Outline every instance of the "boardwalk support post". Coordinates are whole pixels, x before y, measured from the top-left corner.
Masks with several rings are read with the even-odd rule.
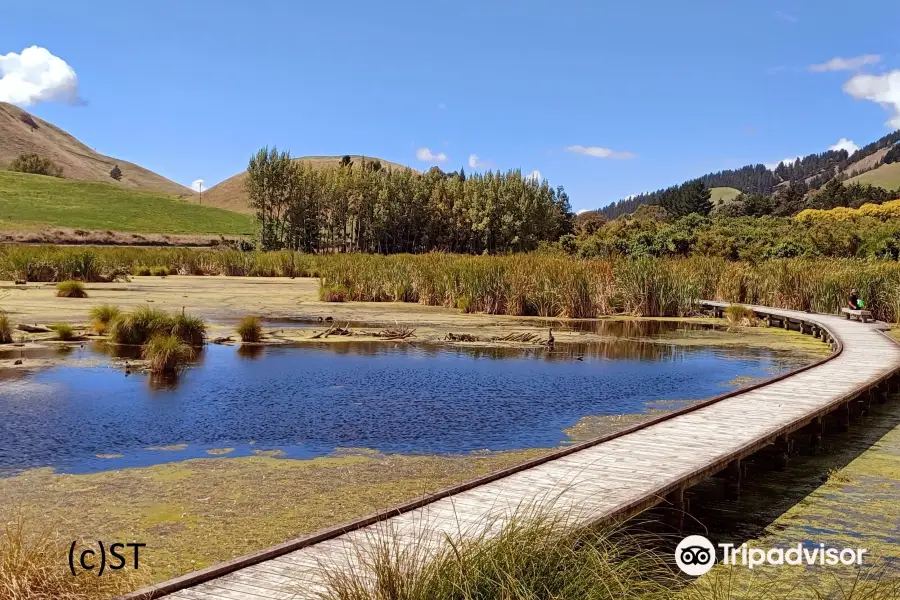
[[[742,466],[739,458],[728,463],[726,468],[725,487],[725,494],[727,499],[735,500],[740,497],[741,477]]]
[[[783,434],[785,435],[778,436],[774,445],[774,466],[776,470],[784,470],[788,466],[793,447],[793,441],[788,434]]]
[[[850,424],[851,408],[849,402],[845,402],[836,410],[837,426],[838,431],[845,432],[849,430]]]
[[[668,520],[671,526],[678,532],[682,532],[684,527],[684,518],[685,514],[688,510],[689,505],[688,500],[684,496],[685,486],[680,486],[666,496],[666,501],[670,506],[668,516]]]
[[[810,438],[809,443],[810,449],[812,454],[816,454],[821,445],[822,435],[824,431],[824,426],[822,417],[816,417],[807,427],[809,431]]]

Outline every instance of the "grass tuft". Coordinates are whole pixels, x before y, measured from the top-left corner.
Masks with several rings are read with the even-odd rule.
[[[154,266],[149,269],[149,274],[152,276],[157,276],[164,277],[170,274],[168,267],[164,266]]]
[[[151,269],[145,265],[135,265],[132,269],[132,274],[136,276],[151,276]]]
[[[243,342],[259,342],[262,337],[262,327],[259,318],[254,316],[247,316],[242,319],[238,326],[237,331]]]
[[[207,328],[203,320],[199,317],[182,313],[172,318],[171,333],[186,343],[192,346],[202,346],[205,340]]]
[[[64,341],[72,341],[78,338],[74,327],[67,323],[57,323],[49,326],[51,330],[55,331],[57,340]]]
[[[142,357],[147,363],[151,373],[178,373],[195,355],[193,348],[176,335],[160,333],[153,336],[142,348]]]
[[[12,333],[12,326],[8,317],[0,312],[0,344],[8,344],[13,342]]]
[[[755,317],[753,310],[745,306],[737,304],[732,304],[724,309],[724,314],[730,325],[740,325],[746,323],[753,324]]]
[[[115,343],[129,345],[142,345],[157,333],[167,333],[172,331],[172,318],[164,312],[146,306],[142,306],[130,313],[124,314],[112,322],[109,332],[110,340]]]
[[[90,309],[89,314],[94,332],[101,335],[108,330],[112,322],[116,320],[120,315],[121,311],[117,306],[106,304],[93,307]]]
[[[56,297],[77,298],[86,298],[88,295],[82,282],[69,280],[58,283],[56,287]]]

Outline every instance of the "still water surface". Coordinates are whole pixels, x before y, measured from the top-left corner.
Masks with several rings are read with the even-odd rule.
[[[10,474],[28,468],[48,465],[69,473],[154,464],[200,456],[215,448],[235,448],[230,457],[268,450],[299,458],[326,455],[337,448],[360,447],[402,453],[449,453],[556,446],[567,441],[564,430],[588,415],[609,415],[646,412],[649,403],[660,400],[683,401],[718,395],[736,386],[728,383],[737,376],[769,377],[797,365],[786,354],[762,349],[685,347],[659,341],[616,339],[605,343],[558,345],[556,351],[450,347],[399,343],[395,345],[351,342],[297,347],[246,347],[208,346],[177,382],[154,383],[144,374],[125,375],[121,367],[110,365],[105,346],[75,348],[66,360],[100,357],[99,367],[61,366],[0,381],[0,474]],[[680,327],[651,325],[650,337],[664,336]]]

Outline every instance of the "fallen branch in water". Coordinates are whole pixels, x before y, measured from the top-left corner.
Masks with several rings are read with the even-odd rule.
[[[388,340],[406,339],[414,336],[415,328],[405,327],[398,327],[396,328],[384,329],[371,335]]]
[[[343,328],[333,325],[328,329],[313,336],[310,339],[326,338],[332,335],[343,336],[353,335],[349,327],[349,322],[343,327]]]
[[[455,334],[451,332],[446,334],[445,341],[471,342],[475,342],[482,341],[477,337],[470,334]]]

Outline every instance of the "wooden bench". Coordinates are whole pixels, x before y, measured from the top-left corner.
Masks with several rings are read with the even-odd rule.
[[[870,311],[862,309],[858,309],[842,308],[841,311],[845,316],[849,320],[851,316],[855,316],[859,320],[864,323],[873,318],[872,317],[872,313]]]

